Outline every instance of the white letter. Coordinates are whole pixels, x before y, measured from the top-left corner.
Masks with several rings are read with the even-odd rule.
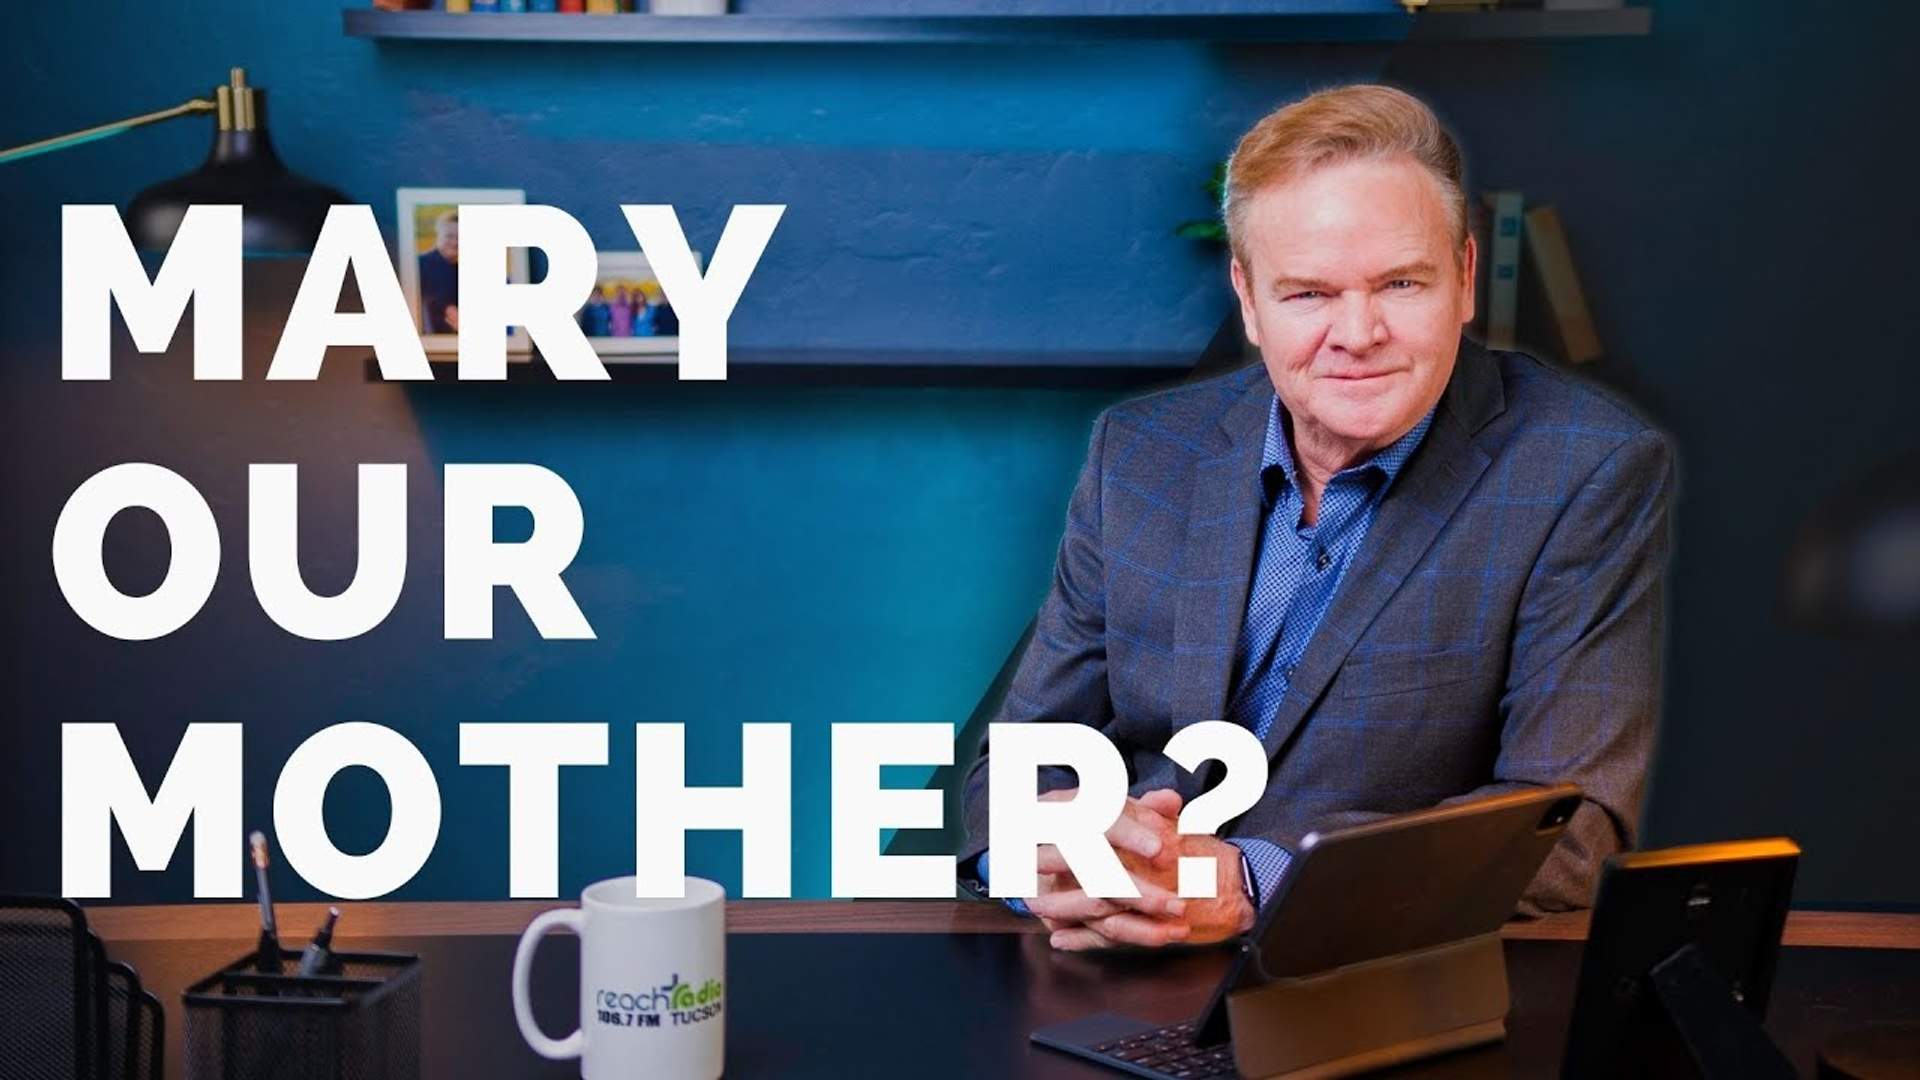
[[[308,380],[317,379],[328,345],[371,345],[384,380],[430,380],[434,376],[370,207],[363,205],[335,205],[329,209],[266,376],[268,380]],[[341,313],[335,308],[350,267],[353,272],[364,311],[360,313]]]
[[[1104,835],[1123,811],[1128,791],[1124,762],[1110,741],[1092,727],[1069,723],[993,723],[989,735],[989,846],[992,856],[990,894],[995,897],[1031,897],[1037,892],[1037,845],[1048,842],[1056,846],[1087,894],[1098,898],[1139,896],[1137,889]],[[1071,801],[1037,801],[1039,767],[1043,765],[1070,767],[1078,777],[1077,793]]]
[[[690,829],[730,829],[742,832],[742,894],[747,897],[787,897],[791,895],[791,788],[789,724],[752,723],[742,724],[742,785],[736,788],[686,787],[683,724],[636,724],[636,895],[641,898],[679,898],[685,894],[685,833]]]
[[[1269,760],[1261,742],[1245,725],[1213,719],[1180,729],[1164,746],[1163,754],[1189,772],[1197,773],[1205,762],[1218,759],[1226,768],[1225,776],[1215,786],[1185,804],[1177,819],[1178,833],[1212,835],[1221,825],[1252,807],[1264,793],[1270,769]],[[1181,856],[1178,861],[1178,892],[1180,896],[1213,898],[1218,883],[1215,856]]]
[[[408,882],[432,854],[441,820],[441,804],[435,778],[426,760],[404,736],[383,726],[359,721],[329,726],[309,738],[287,759],[274,793],[273,818],[279,846],[287,864],[318,890],[344,899],[366,899],[385,895]],[[387,785],[392,809],[388,833],[375,850],[359,856],[339,852],[326,832],[322,810],[327,786],[339,771],[354,764],[373,769]]]
[[[241,896],[241,795],[242,731],[239,723],[189,723],[155,796],[149,799],[116,726],[109,723],[62,723],[62,894],[72,898],[109,898],[111,825],[116,820],[137,868],[147,872],[165,870],[190,817],[194,826],[194,897],[201,899]]]
[[[305,586],[298,560],[297,466],[290,464],[254,464],[249,466],[249,567],[254,589],[262,608],[279,626],[302,638],[331,641],[352,638],[378,625],[394,607],[404,582],[406,562],[406,466],[402,464],[363,464],[359,466],[358,561],[354,578],[344,591],[332,597],[318,597]]]
[[[574,318],[596,283],[597,259],[590,236],[569,214],[548,205],[462,205],[458,279],[460,320],[458,330],[459,376],[462,380],[506,378],[506,333],[509,326],[524,326],[557,380],[607,380],[609,375]],[[506,281],[509,250],[522,247],[543,249],[547,256],[547,274],[539,284],[513,284]]]
[[[215,519],[205,501],[189,482],[165,467],[143,463],[127,463],[107,468],[85,481],[67,501],[56,523],[53,540],[53,563],[57,581],[70,607],[93,628],[106,635],[124,640],[149,640],[169,634],[191,620],[210,595],[219,571],[220,545]],[[166,577],[155,591],[138,597],[122,594],[105,574],[101,545],[108,524],[121,510],[136,506],[147,508],[162,518],[172,548]]]
[[[150,282],[114,205],[63,205],[62,210],[62,378],[69,380],[104,380],[110,378],[111,313],[116,300],[136,349],[145,354],[165,351],[191,297],[195,303],[194,378],[203,380],[238,379],[242,377],[242,213],[239,205],[194,205],[187,210],[154,279]]]
[[[622,211],[680,321],[679,378],[683,380],[724,380],[726,376],[726,324],[785,207],[781,204],[734,206],[703,280],[672,205],[622,205]]]
[[[510,586],[544,639],[591,639],[596,636],[560,577],[577,552],[585,529],[580,504],[566,481],[550,470],[530,464],[446,465],[444,481],[444,635],[448,640],[492,638],[494,586]],[[499,506],[525,506],[535,522],[528,541],[505,545],[493,541],[493,510]]]
[[[940,828],[943,822],[943,799],[941,791],[882,789],[881,765],[950,765],[953,760],[953,735],[950,725],[927,723],[840,723],[832,725],[832,892],[835,897],[906,897],[951,898],[955,888],[955,857],[951,855],[885,856],[877,848],[878,833],[887,828]]]
[[[510,857],[510,895],[515,898],[550,898],[558,893],[558,835],[559,771],[563,765],[606,765],[608,758],[606,725],[585,723],[476,723],[460,725],[460,765],[505,765],[509,771]]]

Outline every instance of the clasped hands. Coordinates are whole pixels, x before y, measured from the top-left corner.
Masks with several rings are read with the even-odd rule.
[[[1054,845],[1042,845],[1037,849],[1038,894],[1024,903],[1051,931],[1050,944],[1059,950],[1078,951],[1126,946],[1159,947],[1175,943],[1202,944],[1224,940],[1251,929],[1257,912],[1246,896],[1240,849],[1212,835],[1181,835],[1176,827],[1183,800],[1175,790],[1157,789],[1127,800],[1124,811],[1105,835],[1141,895],[1137,897],[1096,898],[1087,895]],[[1217,864],[1217,880],[1214,898],[1183,898],[1177,895],[1178,861],[1183,856],[1212,856]],[[1059,789],[1040,796],[1045,801],[1071,800],[1076,789]]]

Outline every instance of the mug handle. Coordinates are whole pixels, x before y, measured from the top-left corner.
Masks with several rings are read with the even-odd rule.
[[[561,908],[542,913],[532,921],[519,939],[513,965],[511,990],[514,1013],[523,1037],[535,1052],[548,1059],[561,1060],[581,1057],[584,1040],[583,1033],[578,1029],[563,1039],[554,1040],[541,1031],[531,1011],[529,986],[532,960],[542,938],[556,929],[565,928],[579,935],[583,912],[578,908]]]

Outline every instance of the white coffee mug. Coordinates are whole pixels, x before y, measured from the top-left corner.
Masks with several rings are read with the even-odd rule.
[[[724,1068],[725,948],[724,891],[716,882],[687,878],[684,899],[637,899],[633,877],[597,882],[583,890],[581,907],[548,911],[530,922],[517,946],[512,977],[512,1002],[522,1034],[536,1053],[551,1059],[580,1058],[585,1080],[608,1080],[642,1076],[664,1080],[716,1080]],[[580,1029],[557,1041],[539,1030],[529,1003],[529,979],[533,956],[543,936],[558,928],[571,929],[581,941]]]

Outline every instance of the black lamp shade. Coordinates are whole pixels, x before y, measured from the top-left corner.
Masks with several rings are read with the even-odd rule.
[[[263,120],[251,130],[217,130],[212,148],[205,162],[191,173],[155,184],[134,197],[127,212],[128,229],[137,249],[162,252],[168,248],[189,206],[200,204],[240,204],[243,208],[243,248],[247,255],[293,255],[311,252],[330,206],[349,201],[341,192],[288,171],[274,151]]]

